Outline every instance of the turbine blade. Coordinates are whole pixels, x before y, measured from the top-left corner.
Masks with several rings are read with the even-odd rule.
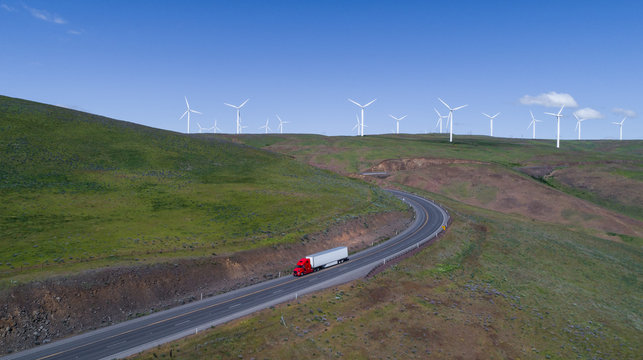
[[[201,114],[203,114],[201,112],[194,110],[190,109],[190,112]]]
[[[249,100],[249,98],[247,99],[240,105],[237,107],[239,108],[243,107]]]
[[[407,117],[407,115],[405,115],[403,116],[398,120],[402,120]]]
[[[187,98],[188,97],[184,97],[185,99],[186,105],[189,109],[189,104]]]
[[[450,110],[452,109],[441,99],[439,98],[437,99],[443,104]]]
[[[360,107],[364,107],[363,106],[353,100],[349,98],[348,100],[356,105]]]
[[[188,111],[187,109],[179,119],[180,121],[188,112]]]
[[[455,111],[463,108],[468,106],[468,103],[467,105],[463,105],[459,107],[457,107],[451,110]]]
[[[559,116],[562,112],[565,106],[566,105],[562,105],[561,109],[559,110],[558,114]]]
[[[493,118],[491,116],[485,113],[481,113],[484,115],[489,118]]]
[[[498,116],[499,114],[500,116],[500,112],[496,114],[492,117],[494,118]]]
[[[442,117],[440,116],[442,116],[436,108],[434,107],[435,112],[439,115],[438,116]]]
[[[226,103],[223,104],[233,108],[237,108],[237,106]]]
[[[363,107],[367,107],[377,100],[378,99],[373,99],[372,101],[363,106]]]
[[[533,121],[534,119],[535,121],[535,118],[531,110],[529,111],[530,113]]]

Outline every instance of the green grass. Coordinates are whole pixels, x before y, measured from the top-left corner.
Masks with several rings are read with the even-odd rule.
[[[448,136],[436,134],[422,135],[383,135],[359,137],[327,137],[319,135],[275,135],[231,137],[236,140],[295,156],[302,161],[320,164],[334,164],[341,172],[356,173],[364,171],[386,159],[425,157],[429,158],[469,160],[496,164],[514,172],[519,167],[540,166],[567,167],[593,171],[596,189],[588,189],[578,184],[572,185],[563,184],[555,178],[549,177],[539,180],[559,190],[584,199],[639,220],[643,220],[643,203],[637,198],[628,198],[627,193],[643,188],[643,140],[618,141],[608,140],[582,141],[569,140],[561,142],[561,149],[556,149],[554,140],[538,140],[499,138],[492,138],[484,136],[455,136],[453,144],[448,142]],[[472,196],[482,203],[492,201],[495,196],[492,189],[468,189],[454,183],[452,191]],[[619,186],[606,186],[613,177],[623,178]],[[633,188],[618,194],[623,185],[628,185]]]
[[[444,202],[450,209],[455,221],[446,236],[437,243],[370,280],[327,290],[176,342],[158,347],[136,357],[141,359],[168,358],[170,351],[184,359],[241,357],[294,358],[302,350],[321,358],[428,358],[460,357],[467,358],[603,358],[636,359],[643,349],[639,339],[643,328],[642,295],[643,255],[640,246],[610,241],[550,225],[461,204],[435,194],[424,194]]]
[[[586,162],[625,161],[638,162],[643,154],[643,146],[641,141],[610,141],[606,140],[592,141],[563,141],[560,149],[556,149],[552,140],[536,140],[501,138],[493,138],[482,136],[455,136],[453,144],[448,142],[448,136],[436,134],[422,135],[383,135],[359,137],[327,137],[319,135],[255,135],[251,137],[231,137],[258,146],[265,144],[278,150],[280,146],[288,146],[292,147],[288,153],[306,160],[313,158],[322,163],[333,161],[343,165],[344,170],[352,172],[362,171],[384,159],[422,156],[432,158],[461,159],[491,162],[509,166],[521,166],[577,162],[581,159]],[[329,149],[320,155],[319,148]]]
[[[482,204],[494,200],[497,191],[492,187],[455,183],[439,194],[403,187],[446,205],[454,220],[445,237],[428,248],[371,279],[320,292],[185,339],[150,350],[135,358],[169,358],[170,352],[186,359],[211,358],[294,358],[305,352],[313,357],[362,359],[379,358],[424,358],[637,359],[643,351],[640,340],[643,329],[643,262],[642,239],[629,235],[610,233],[622,243],[595,236],[591,230],[537,221],[517,214],[507,214],[465,204],[450,197],[474,198]],[[561,150],[556,150],[551,141],[516,140],[458,136],[454,145],[435,135],[385,136],[358,138],[297,136],[272,136],[268,149],[285,152],[307,162],[341,165],[338,170],[352,172],[363,171],[385,159],[423,157],[483,161],[510,171],[523,166],[601,166],[609,161],[611,172],[640,182],[638,171],[643,148],[641,141],[563,142]],[[562,215],[574,219],[585,213],[569,209]],[[573,195],[578,188],[558,188]],[[259,146],[264,139],[258,136],[251,140]],[[599,204],[610,194],[592,199]]]
[[[214,136],[180,134],[47,105],[0,96],[0,262],[0,286],[49,275],[105,266],[219,254],[298,241],[305,234],[321,230],[356,215],[402,209],[393,197],[366,183],[307,166],[285,156],[230,142]]]

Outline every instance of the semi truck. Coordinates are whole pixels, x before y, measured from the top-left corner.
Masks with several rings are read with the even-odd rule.
[[[293,271],[293,276],[300,276],[332,266],[349,260],[348,255],[348,249],[345,247],[339,247],[308,255],[298,261],[296,266]]]

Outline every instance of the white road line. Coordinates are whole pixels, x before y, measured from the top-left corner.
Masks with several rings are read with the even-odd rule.
[[[108,348],[116,347],[127,342],[127,340],[125,340],[112,344],[106,346],[104,347]]]
[[[187,323],[191,321],[192,320],[185,320],[185,321],[178,323],[174,325],[176,327]]]
[[[237,303],[235,304],[232,305],[228,307],[230,308],[233,308],[241,305],[241,303]]]

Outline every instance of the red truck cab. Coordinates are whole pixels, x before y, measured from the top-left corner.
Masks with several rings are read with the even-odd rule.
[[[296,266],[293,271],[293,275],[296,276],[300,276],[313,272],[314,270],[311,265],[310,259],[308,258],[303,258],[298,261]]]

